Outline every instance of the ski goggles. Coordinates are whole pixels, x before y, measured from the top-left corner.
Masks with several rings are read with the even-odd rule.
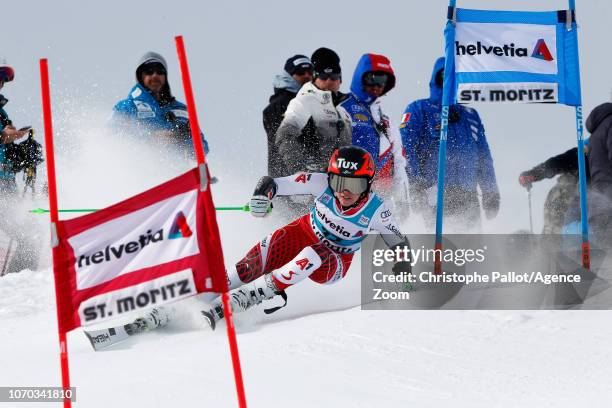
[[[383,73],[367,72],[363,77],[363,84],[367,86],[375,86],[385,88],[388,81],[388,77],[387,74]]]
[[[361,178],[347,177],[335,174],[329,174],[329,184],[331,189],[335,192],[341,192],[347,190],[353,194],[360,194],[366,192],[368,188],[368,180],[365,178]]]
[[[320,79],[324,81],[329,79],[333,81],[340,80],[341,78],[341,74],[339,73],[328,73],[322,72],[324,73],[320,73],[316,76]]]

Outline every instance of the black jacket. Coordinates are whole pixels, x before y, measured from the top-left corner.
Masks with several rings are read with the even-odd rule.
[[[602,194],[612,201],[612,103],[603,103],[595,108],[590,114],[586,122],[586,128],[591,134],[589,145],[589,164],[591,175],[591,189]]]
[[[4,111],[4,107],[8,101],[4,96],[0,94],[0,131],[2,130],[7,126],[12,125],[12,123],[8,116],[8,114]]]
[[[534,176],[534,181],[539,181],[545,178],[551,178],[561,174],[570,174],[578,177],[578,164],[577,147],[573,147],[565,152],[553,157],[538,165],[529,171],[530,174]],[[587,182],[590,182],[590,176],[588,155],[585,155],[586,176]]]
[[[297,95],[297,94],[286,89],[274,88],[274,94],[270,97],[268,106],[263,111],[263,125],[267,135],[268,153],[268,174],[272,177],[279,177],[287,174],[283,161],[275,145],[275,135],[283,119],[284,114],[290,101]]]

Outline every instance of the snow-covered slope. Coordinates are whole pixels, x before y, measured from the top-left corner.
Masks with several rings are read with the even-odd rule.
[[[422,407],[563,407],[582,406],[605,407],[612,403],[609,370],[612,353],[607,345],[612,332],[608,312],[364,311],[358,308],[338,309],[342,302],[325,308],[351,289],[347,286],[291,293],[291,305],[268,320],[259,310],[238,317],[237,328],[249,407],[310,407],[314,406],[395,407],[415,406]],[[131,339],[111,350],[94,353],[80,329],[69,335],[72,383],[77,387],[78,406],[189,407],[236,405],[228,347],[224,329],[213,332],[201,325],[192,302],[181,305],[181,320],[164,329]],[[59,370],[49,271],[26,272],[8,276],[0,288],[0,319],[2,323],[2,341],[0,385],[49,385],[58,383]],[[318,299],[317,308],[336,310],[305,315],[301,304],[305,297]],[[38,299],[24,305],[23,297]],[[23,295],[9,296],[18,291]]]

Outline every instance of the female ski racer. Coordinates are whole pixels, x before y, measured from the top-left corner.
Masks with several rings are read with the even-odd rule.
[[[355,253],[371,229],[381,233],[386,244],[391,248],[409,245],[408,241],[401,233],[393,217],[380,198],[370,189],[375,173],[375,163],[367,150],[354,146],[340,147],[333,153],[326,173],[299,173],[292,176],[276,178],[265,176],[258,182],[250,203],[250,212],[257,217],[267,216],[273,197],[300,194],[309,194],[315,196],[315,204],[309,213],[268,235],[253,247],[228,275],[230,302],[233,312],[242,312],[280,294],[286,302],[285,289],[307,278],[322,284],[333,283],[345,277]],[[211,308],[202,312],[213,329],[223,316],[222,302],[220,296],[211,303]],[[394,264],[393,273],[410,272],[410,262],[402,261]],[[270,313],[278,308],[265,310]]]

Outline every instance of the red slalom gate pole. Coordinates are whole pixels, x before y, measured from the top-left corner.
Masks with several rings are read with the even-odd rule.
[[[178,56],[182,78],[183,86],[185,94],[189,120],[191,131],[193,141],[198,165],[202,164],[206,164],[202,141],[200,135],[200,128],[195,103],[189,71],[185,48],[182,36],[176,36],[175,40]]]
[[[206,164],[206,160],[201,139],[200,130],[190,76],[184,43],[182,36],[175,36],[175,42],[181,71],[183,86],[185,94],[191,132],[195,150],[197,163],[200,170],[200,175],[207,178],[206,182],[209,186],[208,170]],[[228,288],[226,279],[222,279],[222,300],[227,329],[227,333],[230,349],[233,367],[238,400],[240,408],[246,408],[247,406],[237,340],[229,301]],[[214,208],[212,201],[212,195],[207,194],[211,201],[210,208]],[[218,231],[211,231],[212,236],[218,235]],[[212,222],[207,222],[210,230],[212,226]]]
[[[58,240],[56,229],[57,223],[59,219],[58,212],[56,180],[53,139],[50,90],[47,59],[40,59],[40,70],[44,126],[45,145],[46,153],[46,163],[48,178],[48,191],[50,211],[51,229],[51,241],[53,258],[57,260]],[[60,329],[59,288],[59,282],[60,278],[54,268],[54,273],[56,296],[56,305],[58,324],[58,331],[60,351],[60,359],[62,382],[62,386],[64,390],[64,400],[63,404],[64,408],[71,408],[71,398],[65,398],[69,394],[70,386],[70,382],[68,352],[68,347],[66,333]]]

